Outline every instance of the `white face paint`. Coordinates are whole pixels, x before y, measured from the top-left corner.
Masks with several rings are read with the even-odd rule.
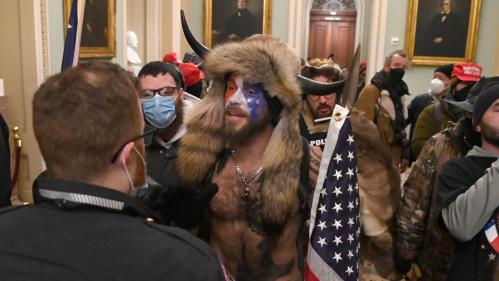
[[[243,128],[250,128],[247,126],[258,126],[258,124],[263,124],[268,118],[268,106],[265,97],[265,90],[260,83],[256,83],[252,84],[244,81],[243,77],[237,74],[233,73],[229,78],[226,85],[226,89],[224,97],[225,115],[225,121],[227,126],[232,128],[233,133]]]
[[[227,86],[226,95],[225,108],[232,104],[232,105],[236,104],[241,106],[245,111],[248,111],[248,105],[245,97],[243,93],[243,89],[244,79],[239,75],[232,75],[229,80]]]

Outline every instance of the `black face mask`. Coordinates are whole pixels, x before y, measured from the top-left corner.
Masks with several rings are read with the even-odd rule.
[[[464,101],[466,98],[469,92],[473,86],[473,83],[472,85],[468,85],[463,88],[460,90],[456,90],[455,86],[452,87],[451,92],[452,97],[457,101]]]
[[[390,69],[390,70],[389,74],[392,81],[397,81],[397,82],[401,81],[405,74],[405,70],[401,68],[396,68],[394,69]]]

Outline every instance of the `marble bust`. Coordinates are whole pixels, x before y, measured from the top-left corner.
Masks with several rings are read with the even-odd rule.
[[[142,67],[142,62],[140,58],[140,57],[136,51],[136,49],[138,46],[138,39],[137,34],[133,31],[128,31],[127,34],[127,69],[133,73],[137,76]]]

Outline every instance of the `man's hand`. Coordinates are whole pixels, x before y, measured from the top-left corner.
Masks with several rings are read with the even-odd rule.
[[[407,159],[402,159],[399,165],[399,173],[401,173],[405,172],[410,165],[410,161]]]
[[[161,186],[151,186],[146,194],[139,199],[153,210],[158,213],[165,222],[172,221],[176,225],[184,229],[191,230],[196,228],[201,222],[205,212],[208,208],[211,200],[218,191],[218,185],[211,183],[200,186],[184,185],[170,185],[165,187]]]

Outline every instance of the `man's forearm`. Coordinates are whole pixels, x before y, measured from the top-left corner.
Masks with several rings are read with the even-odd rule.
[[[451,234],[457,239],[463,241],[471,240],[483,227],[490,218],[495,210],[499,205],[499,160],[494,162],[490,168],[486,170],[486,174],[478,180],[465,192],[459,195],[454,202],[450,203],[447,207],[442,209],[442,217],[445,224]]]

